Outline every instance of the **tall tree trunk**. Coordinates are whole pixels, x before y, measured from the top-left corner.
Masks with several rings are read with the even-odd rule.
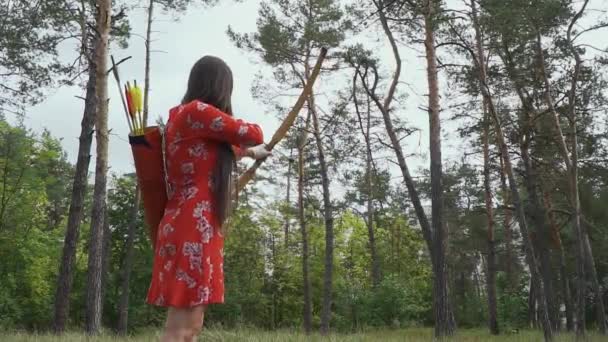
[[[111,254],[112,244],[112,237],[110,228],[109,215],[108,210],[105,210],[103,220],[103,234],[102,257],[101,287],[101,309],[103,313],[105,304],[105,300],[107,292],[108,277],[110,273],[111,262],[112,252]]]
[[[598,324],[600,332],[604,335],[608,335],[608,321],[603,300],[603,293],[599,282],[588,233],[585,228],[581,224],[582,209],[580,203],[578,184],[578,138],[576,104],[577,95],[576,97],[577,85],[583,62],[579,52],[574,44],[572,36],[573,29],[577,22],[583,15],[589,3],[589,0],[585,0],[582,6],[573,18],[567,30],[567,40],[568,46],[575,60],[575,67],[569,94],[569,111],[572,135],[571,185],[572,189],[572,199],[575,221],[575,226],[578,225],[578,231],[583,239],[582,245],[586,259],[587,272],[590,274],[593,288],[596,295],[596,307]],[[543,73],[548,87],[548,82],[543,59]],[[551,90],[548,88],[547,93]],[[563,157],[567,157],[566,153]]]
[[[434,285],[433,289],[434,300],[435,336],[439,338],[452,335],[455,331],[451,323],[451,314],[449,308],[448,275],[446,257],[446,235],[443,216],[442,156],[441,151],[441,127],[440,116],[439,87],[436,52],[435,47],[435,17],[434,8],[436,4],[434,0],[428,0],[424,16],[425,28],[425,44],[427,67],[427,76],[429,92],[430,152],[431,202],[432,206],[433,252],[435,256],[435,261],[433,265],[434,275]]]
[[[285,248],[289,247],[289,240],[290,222],[291,198],[291,179],[293,159],[293,147],[290,152],[290,156],[288,162],[287,184],[286,195],[286,201],[287,211],[285,215],[284,230],[284,238]]]
[[[313,124],[313,133],[316,144],[322,182],[324,224],[325,226],[325,251],[323,289],[320,330],[321,334],[325,335],[329,333],[331,317],[331,312],[333,289],[333,257],[334,251],[333,210],[330,195],[330,184],[322,137],[317,113],[314,92],[313,88],[307,98],[308,112]],[[304,75],[306,79],[310,79],[311,68],[309,64],[309,60],[312,49],[309,41],[304,68]],[[312,10],[312,3],[309,3],[309,10]],[[303,88],[306,84],[301,77]]]
[[[538,327],[538,317],[537,306],[538,302],[536,294],[537,289],[536,280],[531,274],[530,281],[530,288],[528,298],[528,316],[529,328],[534,329]]]
[[[305,214],[304,193],[304,149],[306,144],[308,127],[309,127],[310,118],[310,114],[309,112],[306,125],[299,138],[298,147],[298,206],[300,226],[302,238],[302,255],[304,303],[303,314],[304,318],[303,320],[305,333],[308,335],[312,333],[312,304],[309,260],[309,251],[307,225]]]
[[[541,274],[544,285],[544,295],[546,299],[548,308],[548,314],[554,329],[559,330],[559,310],[553,284],[553,266],[551,260],[551,253],[549,241],[551,234],[545,219],[547,214],[538,195],[538,187],[539,185],[537,172],[529,153],[529,141],[531,140],[528,128],[523,128],[528,131],[523,134],[524,138],[520,144],[521,154],[526,176],[524,177],[527,191],[529,204],[528,209],[530,220],[536,227],[536,231],[535,238],[537,242],[537,252],[539,257]],[[527,122],[523,122],[522,127],[529,127]],[[527,121],[530,118],[523,118]]]
[[[551,197],[548,191],[544,189],[543,193],[545,209],[548,215],[549,223],[550,224],[552,240],[559,253],[560,271],[561,291],[566,313],[566,329],[570,332],[574,330],[573,311],[573,306],[569,278],[566,267],[566,261],[564,248],[562,243],[559,229],[553,211],[553,207]]]
[[[384,1],[381,0],[376,3],[380,20],[384,31],[391,45],[396,64],[395,71],[391,85],[387,95],[382,103],[375,92],[378,81],[378,72],[374,64],[367,66],[373,69],[374,83],[372,87],[360,71],[357,72],[367,93],[372,99],[382,114],[386,130],[397,159],[400,169],[417,217],[432,260],[434,259],[431,225],[424,211],[419,194],[416,188],[413,178],[410,173],[399,139],[396,134],[392,121],[389,109],[400,77],[402,64],[398,48],[384,12]]]
[[[117,333],[120,335],[126,335],[128,330],[129,289],[130,279],[133,266],[134,244],[135,238],[137,231],[137,219],[140,205],[141,197],[139,186],[137,184],[135,191],[135,196],[131,210],[129,214],[129,222],[127,239],[125,243],[125,252],[123,264],[121,270],[121,290],[118,308],[118,314]]]
[[[539,280],[532,283],[540,308],[540,320],[542,325],[545,341],[553,341],[553,331],[549,317],[547,307],[547,301],[544,295],[544,286],[543,282],[540,278],[540,270],[536,256],[535,250],[528,227],[525,212],[522,203],[515,177],[508,148],[500,119],[496,110],[492,96],[486,80],[479,72],[478,77],[481,92],[487,102],[488,110],[494,125],[495,136],[500,152],[504,159],[504,164],[515,209],[526,253],[526,260],[530,269],[531,277]],[[473,54],[473,58],[475,65],[479,68],[484,62],[483,49],[481,55]]]
[[[484,131],[483,135],[484,155],[484,184],[485,202],[487,221],[487,244],[488,252],[487,261],[486,282],[488,297],[488,311],[489,315],[488,319],[489,329],[492,335],[499,335],[499,329],[497,309],[496,278],[497,267],[496,264],[496,254],[494,232],[494,220],[492,199],[490,173],[489,154],[489,122],[487,112],[484,104]]]
[[[484,194],[487,222],[487,242],[488,246],[487,269],[486,274],[487,278],[486,282],[488,297],[488,323],[491,334],[498,335],[499,331],[497,312],[496,277],[497,268],[496,263],[496,255],[494,233],[494,221],[490,174],[490,127],[491,123],[489,117],[487,99],[483,98],[483,134],[484,186]],[[477,10],[475,0],[471,0],[472,14],[476,37],[477,55],[483,56],[482,38],[477,17]],[[483,58],[479,66],[481,77],[486,80],[486,66]]]
[[[503,155],[500,155],[501,171],[500,169],[501,186],[501,190],[503,198],[504,214],[503,224],[505,245],[505,269],[507,280],[507,287],[509,290],[513,290],[518,286],[514,269],[515,263],[515,259],[513,255],[513,243],[512,220],[512,212],[510,208],[511,201],[510,200],[510,193],[506,181],[506,173]]]
[[[376,246],[374,230],[374,217],[373,194],[373,184],[372,155],[371,146],[369,142],[369,138],[366,138],[366,147],[367,151],[366,156],[366,185],[368,194],[367,205],[367,217],[366,222],[368,231],[369,243],[372,265],[372,283],[374,287],[377,287],[381,281],[380,266]],[[369,137],[370,131],[370,118],[371,116],[368,110],[367,127],[367,132],[366,136]]]
[[[59,334],[65,331],[69,310],[70,295],[73,279],[73,271],[80,227],[84,214],[84,197],[87,192],[87,178],[91,156],[90,151],[93,138],[93,132],[98,103],[96,93],[97,84],[96,79],[96,62],[91,58],[85,98],[85,104],[79,140],[79,148],[74,177],[66,231],[55,296],[54,308],[53,329],[55,333]]]
[[[526,256],[526,260],[530,269],[531,277],[538,280],[533,282],[534,290],[540,309],[540,318],[543,330],[545,341],[553,341],[553,333],[547,310],[547,302],[544,293],[544,286],[543,282],[540,278],[540,272],[527,222],[519,192],[515,178],[511,161],[501,124],[493,103],[487,84],[481,82],[483,94],[488,100],[489,111],[494,122],[496,137],[501,153],[504,157],[505,165],[514,206],[515,206],[518,222],[525,248]]]
[[[145,71],[144,77],[145,77],[143,105],[143,118],[144,128],[147,124],[149,111],[149,102],[150,80],[150,58],[151,32],[152,32],[151,28],[153,20],[154,1],[158,0],[149,0],[149,3],[147,17],[147,25],[145,45]]]
[[[488,109],[493,122],[497,144],[504,159],[505,168],[518,221],[526,254],[526,260],[530,269],[531,277],[540,280],[532,283],[540,308],[541,320],[545,341],[553,341],[553,330],[549,318],[546,299],[544,295],[544,285],[540,277],[540,273],[535,250],[528,227],[526,217],[515,178],[508,148],[502,126],[486,81],[479,73],[479,81],[482,94],[487,101]],[[478,68],[483,62],[483,55],[473,55],[474,61]]]
[[[566,166],[570,188],[570,197],[571,203],[574,209],[574,215],[573,222],[576,239],[577,279],[577,297],[576,332],[578,336],[583,336],[586,332],[585,316],[586,308],[586,286],[585,253],[584,240],[580,217],[580,203],[578,193],[578,181],[576,176],[576,172],[573,168],[566,143],[562,131],[559,116],[554,107],[551,97],[551,90],[549,81],[545,66],[544,57],[542,50],[540,34],[537,34],[537,52],[540,59],[540,67],[545,85],[545,99],[550,112],[553,123],[556,130],[555,134],[559,149]],[[576,139],[576,133],[573,138]]]
[[[596,305],[597,322],[600,332],[604,335],[608,335],[608,320],[607,322],[605,307],[603,299],[603,293],[596,270],[596,268],[592,252],[590,241],[585,228],[583,226],[584,238],[584,247],[586,259],[586,266],[590,274],[595,295]],[[580,205],[579,208],[580,211]]]
[[[576,20],[575,19],[568,32],[568,37],[576,62],[569,99],[570,103],[569,110],[572,133],[572,139],[571,158],[561,127],[560,119],[551,97],[551,87],[546,68],[540,33],[537,33],[536,47],[539,59],[540,68],[545,87],[545,98],[556,132],[555,137],[569,176],[570,192],[570,199],[574,214],[573,218],[575,234],[577,238],[577,274],[578,280],[577,291],[577,335],[581,336],[585,335],[586,328],[585,319],[585,289],[586,275],[589,274],[597,298],[601,298],[602,294],[597,275],[587,232],[581,223],[581,211],[578,181],[578,160],[576,104],[576,94],[578,78],[582,64],[582,60],[572,45],[570,35],[571,29]],[[603,301],[599,300],[596,304],[598,319],[598,326],[603,334],[608,334],[608,326]],[[581,16],[588,1],[585,1],[583,8],[576,16]]]
[[[324,209],[325,239],[325,264],[323,286],[323,297],[321,315],[321,324],[320,328],[321,334],[325,335],[329,333],[330,326],[333,286],[333,263],[334,245],[333,218],[333,211],[330,196],[330,185],[328,173],[328,168],[326,163],[324,149],[318,120],[314,103],[314,98],[311,94],[309,103],[313,125],[313,131],[317,147],[322,182]]]
[[[375,2],[378,11],[378,15],[384,31],[391,46],[396,65],[392,81],[387,94],[382,103],[375,92],[378,79],[378,71],[374,64],[366,66],[373,69],[374,83],[371,87],[366,81],[365,77],[359,72],[358,73],[366,91],[375,103],[382,114],[386,130],[397,158],[398,164],[401,171],[420,226],[431,257],[432,264],[436,265],[436,254],[434,250],[433,235],[430,223],[421,203],[420,197],[408,167],[398,138],[395,132],[389,110],[398,84],[401,72],[401,60],[398,47],[394,37],[388,25],[388,21],[384,12],[385,8],[384,1],[380,0]],[[451,327],[449,330],[455,331],[455,322],[453,314],[451,310],[449,300],[446,299],[445,303],[449,319],[446,323]],[[447,287],[448,285],[447,280],[443,283],[446,288],[440,291],[447,296],[448,293]],[[440,267],[432,266],[435,268],[445,269],[445,267],[439,266]],[[445,279],[447,275],[442,275],[440,279]]]
[[[91,223],[91,232],[89,243],[87,282],[86,315],[86,330],[88,334],[98,334],[101,328],[102,305],[101,298],[102,246],[103,242],[103,218],[105,214],[107,189],[108,154],[108,116],[107,65],[111,19],[111,0],[97,0],[98,13],[97,20],[98,44],[96,48],[97,80],[97,87],[98,109],[96,117],[96,166]]]
[[[372,165],[373,159],[370,136],[371,128],[371,104],[369,94],[367,97],[367,111],[366,124],[364,128],[357,96],[357,74],[355,73],[353,80],[353,101],[355,105],[355,109],[362,134],[364,138],[366,146],[366,189],[368,198],[367,199],[367,211],[365,220],[368,232],[369,244],[371,260],[372,279],[372,283],[374,287],[378,286],[381,281],[381,277],[379,259],[377,253],[374,229],[373,182],[373,170]]]
[[[559,247],[560,259],[560,278],[562,286],[562,292],[563,300],[565,305],[566,321],[566,328],[568,332],[574,331],[574,320],[573,316],[574,310],[572,299],[572,296],[570,288],[570,280],[566,267],[566,261],[564,249],[562,244],[560,243]]]
[[[299,162],[298,166],[299,170],[298,187],[298,202],[300,226],[302,237],[302,253],[303,275],[304,309],[304,329],[307,335],[312,332],[312,310],[311,287],[309,269],[309,257],[308,236],[307,229],[304,206],[303,190],[304,174],[304,160],[303,156],[304,152],[303,149],[299,149],[298,154]]]
[[[271,283],[268,285],[272,290],[271,300],[270,325],[272,330],[276,330],[276,311],[277,303],[276,296],[277,282],[274,275],[267,281]],[[272,257],[272,262],[275,266],[277,261],[276,254],[276,248],[275,237],[273,233],[270,233],[268,238]]]

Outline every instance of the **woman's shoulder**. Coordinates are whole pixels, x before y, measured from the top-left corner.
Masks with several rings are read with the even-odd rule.
[[[216,108],[209,104],[203,102],[199,100],[193,100],[193,101],[173,107],[169,111],[169,119],[175,119],[182,114],[186,113],[201,112],[208,108]]]

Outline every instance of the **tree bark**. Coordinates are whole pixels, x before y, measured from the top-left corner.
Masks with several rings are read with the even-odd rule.
[[[536,227],[536,232],[535,236],[537,243],[537,252],[539,256],[541,274],[544,285],[544,295],[547,302],[549,318],[555,330],[559,330],[559,310],[553,284],[553,276],[554,272],[551,260],[551,253],[549,241],[551,234],[545,219],[547,214],[538,195],[538,188],[539,184],[535,167],[529,153],[529,143],[530,139],[529,128],[524,128],[527,132],[523,133],[524,138],[520,144],[521,153],[525,171],[525,182],[528,195],[529,208],[528,213],[531,221]],[[522,127],[529,127],[528,123],[524,122]],[[529,120],[529,117],[522,120]]]
[[[291,208],[291,178],[293,159],[293,147],[290,152],[290,156],[288,162],[287,184],[286,195],[286,201],[287,211],[285,215],[284,232],[284,244],[286,249],[289,245],[289,239]]]
[[[570,332],[574,331],[573,310],[573,305],[570,287],[570,279],[567,272],[566,265],[565,251],[562,243],[559,229],[553,211],[553,207],[551,197],[548,191],[544,190],[543,192],[545,211],[547,212],[550,226],[552,239],[556,249],[558,249],[560,266],[560,275],[562,299],[564,303],[566,312],[566,329]]]
[[[526,217],[515,178],[508,148],[502,126],[486,81],[483,77],[478,76],[482,94],[487,101],[488,109],[493,122],[497,144],[504,159],[505,168],[520,229],[525,248],[526,256],[526,260],[530,269],[531,277],[539,280],[532,283],[540,308],[540,318],[543,330],[545,341],[553,341],[553,330],[549,318],[546,299],[544,295],[544,285],[540,277],[540,273],[535,250],[528,227]],[[477,67],[483,63],[482,56],[473,55],[474,61]]]
[[[111,0],[97,0],[98,9],[97,24],[98,38],[95,57],[97,66],[97,93],[98,103],[96,119],[96,166],[91,223],[91,232],[89,242],[86,309],[86,332],[90,335],[99,333],[101,328],[102,304],[101,289],[102,256],[103,234],[103,218],[105,214],[106,206],[108,159],[108,113],[107,66],[111,20]]]
[[[575,67],[569,94],[569,111],[572,136],[571,184],[572,190],[572,199],[575,221],[575,225],[583,239],[582,243],[586,261],[587,270],[590,274],[593,288],[596,295],[596,307],[598,324],[600,332],[604,335],[608,335],[608,321],[603,300],[603,293],[601,290],[588,233],[583,225],[581,227],[581,222],[582,211],[580,203],[578,184],[578,141],[576,105],[576,98],[577,85],[583,62],[579,52],[574,44],[572,33],[573,29],[577,22],[583,15],[589,3],[589,0],[585,0],[581,8],[575,15],[567,30],[567,40],[568,46],[575,60]],[[541,59],[543,67],[543,73],[547,87],[549,85],[544,64],[544,60]],[[551,89],[547,88],[547,94]],[[563,156],[567,159],[567,153]],[[554,123],[559,125],[559,121]]]
[[[371,260],[372,286],[377,287],[381,281],[381,275],[379,259],[377,253],[374,229],[373,225],[374,221],[373,190],[373,170],[372,165],[373,159],[370,136],[371,126],[371,110],[370,106],[369,95],[368,96],[366,124],[364,128],[357,96],[357,74],[355,73],[353,80],[353,101],[355,105],[355,109],[362,134],[364,138],[366,147],[366,189],[368,198],[367,199],[367,211],[365,220],[368,232],[369,244]]]
[[[536,36],[536,49],[539,59],[539,65],[545,87],[544,96],[547,107],[555,129],[555,139],[564,162],[568,173],[568,180],[570,184],[570,199],[574,212],[574,216],[573,221],[576,240],[577,278],[578,276],[577,293],[577,321],[576,332],[579,337],[585,335],[586,327],[585,320],[586,276],[585,261],[586,257],[585,244],[585,238],[581,224],[581,216],[580,203],[578,191],[578,181],[577,172],[574,166],[568,150],[557,111],[554,105],[551,96],[551,85],[545,64],[544,54],[541,43],[541,37],[539,32]],[[571,101],[576,98],[576,87],[573,86],[574,93]],[[576,140],[577,133],[573,135],[572,139]],[[575,85],[577,81],[573,78],[573,84]],[[576,146],[576,142],[573,142],[573,146]],[[573,157],[576,152],[573,150]]]
[[[491,334],[495,335],[499,335],[499,329],[497,308],[496,277],[497,268],[496,263],[496,254],[494,232],[494,220],[491,187],[489,157],[489,122],[486,111],[484,109],[484,136],[483,140],[484,150],[484,186],[486,213],[488,223],[487,241],[488,247],[486,283],[488,295],[488,308],[489,318],[488,323]]]
[[[581,212],[578,183],[578,169],[577,165],[578,157],[576,114],[576,91],[579,73],[582,62],[571,42],[569,29],[568,35],[571,48],[574,53],[576,61],[575,70],[570,91],[570,117],[572,132],[572,159],[561,128],[560,119],[551,97],[551,87],[546,68],[540,33],[537,33],[536,49],[539,59],[540,69],[545,86],[544,97],[556,131],[555,138],[567,170],[570,187],[570,199],[574,214],[573,220],[575,233],[577,240],[577,275],[578,279],[577,290],[577,323],[576,332],[579,337],[586,334],[585,311],[586,301],[585,286],[587,272],[590,276],[594,290],[601,299],[601,291],[597,277],[591,249],[586,231],[581,224]],[[601,332],[606,334],[608,329],[602,301],[597,301],[598,323]],[[582,15],[582,11],[577,14]]]
[[[374,230],[374,217],[373,194],[373,187],[372,156],[371,146],[369,142],[369,138],[366,138],[366,146],[367,150],[366,157],[366,185],[368,194],[367,205],[367,217],[366,221],[367,225],[370,251],[372,264],[372,283],[375,288],[380,284],[381,280],[380,266],[376,246]],[[370,131],[370,114],[368,111],[367,126],[367,132],[366,136],[369,137]]]
[[[447,283],[448,279],[446,257],[446,237],[443,214],[442,156],[441,151],[441,127],[440,116],[439,87],[436,52],[435,47],[435,27],[434,0],[428,0],[424,16],[425,38],[425,46],[427,66],[427,76],[429,92],[429,114],[430,136],[430,169],[431,191],[433,242],[433,248],[432,252],[435,256],[435,261],[433,265],[434,275],[434,284],[433,288],[434,300],[435,336],[439,338],[453,335],[454,329],[451,323],[451,314],[449,310],[449,295]]]
[[[394,37],[388,25],[388,21],[384,12],[384,2],[381,0],[375,2],[378,11],[378,15],[384,31],[391,46],[396,65],[394,75],[388,91],[383,103],[379,99],[375,91],[378,81],[378,72],[376,66],[372,64],[367,66],[373,69],[374,77],[374,83],[371,87],[366,81],[365,77],[359,72],[360,79],[362,80],[365,90],[375,103],[382,114],[386,130],[391,142],[411,200],[423,234],[424,238],[429,250],[432,264],[434,270],[439,269],[445,270],[445,265],[436,266],[436,254],[434,251],[434,240],[431,225],[421,203],[420,197],[406,162],[401,146],[394,129],[390,115],[390,105],[394,96],[401,72],[401,60],[398,47]],[[440,330],[445,330],[444,323],[448,325],[448,331],[455,332],[455,322],[448,298],[447,279],[447,274],[439,276],[439,281],[446,280],[442,283],[446,288],[440,290],[445,299],[440,301],[447,306],[439,309],[442,311],[441,316],[449,318],[446,322],[440,322],[441,325]]]
[[[544,293],[544,285],[540,277],[540,273],[535,254],[535,250],[531,240],[531,236],[528,228],[524,210],[515,178],[508,149],[500,121],[495,109],[486,84],[481,84],[484,94],[488,99],[489,111],[492,116],[495,128],[496,138],[505,162],[505,166],[512,195],[513,203],[515,207],[519,225],[526,252],[526,259],[530,269],[531,277],[538,279],[532,284],[535,286],[534,290],[540,309],[540,318],[543,330],[545,341],[553,341],[553,333],[547,310],[547,302]]]
[[[497,309],[496,278],[497,267],[496,264],[496,255],[494,233],[494,219],[492,198],[490,172],[490,121],[487,108],[488,106],[486,97],[483,100],[483,154],[484,166],[483,170],[484,176],[484,194],[487,222],[487,241],[488,249],[486,279],[488,306],[488,324],[491,335],[499,335],[499,329]],[[484,56],[482,42],[481,32],[478,21],[476,4],[476,0],[471,0],[472,14],[473,22],[475,30],[477,53],[480,56]],[[479,65],[479,69],[482,79],[486,80],[486,71],[485,58],[482,57]]]
[[[147,17],[147,25],[145,45],[145,74],[143,106],[143,123],[145,128],[147,125],[149,110],[149,102],[150,80],[150,58],[151,50],[150,52],[151,38],[151,28],[153,20],[153,15],[154,1],[158,0],[149,0],[149,3]]]
[[[102,257],[101,287],[101,307],[102,313],[104,308],[108,281],[108,277],[110,273],[111,259],[112,255],[111,251],[112,245],[112,239],[109,221],[109,215],[108,210],[105,210],[103,220],[103,234]]]
[[[312,304],[309,260],[309,251],[307,225],[305,214],[304,193],[304,150],[307,139],[307,133],[310,121],[310,114],[309,112],[305,128],[300,135],[298,145],[298,206],[300,226],[302,238],[302,255],[304,303],[303,314],[304,330],[307,335],[311,334],[312,330]]]
[[[535,278],[531,274],[530,281],[530,288],[528,298],[528,318],[529,326],[532,330],[538,327],[538,319],[537,304],[538,302],[536,296],[536,291],[537,287]]]
[[[128,330],[129,289],[130,279],[133,266],[134,246],[135,236],[137,232],[137,220],[140,204],[141,196],[138,184],[135,190],[135,196],[131,210],[129,214],[129,222],[127,239],[125,243],[125,254],[121,272],[121,291],[118,308],[118,314],[117,333],[120,335],[126,335]]]
[[[96,78],[96,62],[91,58],[85,98],[85,104],[79,140],[79,148],[73,183],[66,231],[55,296],[54,308],[53,329],[56,334],[60,334],[65,331],[69,313],[70,294],[73,280],[73,270],[79,236],[80,225],[84,215],[84,198],[87,191],[87,179],[90,160],[90,154],[98,102],[96,94],[97,83]]]
[[[330,184],[322,137],[317,116],[314,89],[312,88],[306,99],[308,107],[309,114],[313,124],[313,134],[316,144],[322,182],[324,224],[325,226],[325,251],[323,289],[323,295],[321,313],[320,331],[322,335],[328,334],[330,328],[333,287],[333,257],[334,251],[333,210],[330,195]],[[312,47],[309,41],[306,53],[306,57],[304,65],[304,76],[307,80],[311,78],[311,68],[309,63]],[[300,77],[302,81],[302,86],[306,87],[304,80]],[[309,10],[312,11],[312,3],[309,3]]]
[[[391,85],[383,104],[375,92],[378,81],[378,72],[375,65],[371,64],[366,67],[373,68],[374,84],[370,86],[361,71],[357,71],[367,93],[372,99],[378,108],[382,115],[386,130],[397,159],[398,164],[402,173],[407,190],[413,205],[426,243],[432,260],[434,260],[434,253],[431,252],[433,247],[431,226],[422,205],[419,194],[416,188],[413,178],[410,173],[400,142],[395,132],[390,113],[390,107],[401,72],[401,59],[397,45],[391,30],[388,25],[387,19],[383,11],[384,6],[383,1],[378,1],[377,5],[379,17],[384,31],[391,45],[396,65]]]
[[[515,259],[513,255],[513,243],[512,220],[512,213],[510,207],[511,203],[510,198],[510,193],[507,186],[506,179],[506,173],[503,155],[500,155],[501,171],[500,169],[501,187],[501,191],[503,196],[504,216],[503,224],[505,244],[505,273],[506,273],[508,289],[513,290],[517,287],[517,281],[514,269],[515,263]]]
[[[324,149],[314,102],[314,96],[311,94],[309,98],[309,103],[313,125],[313,131],[317,147],[320,169],[322,180],[324,211],[325,237],[325,264],[323,286],[323,297],[321,315],[321,326],[320,328],[321,334],[325,335],[329,333],[330,326],[333,286],[333,257],[334,251],[333,212],[330,196],[330,183],[328,173],[328,168],[326,163]]]

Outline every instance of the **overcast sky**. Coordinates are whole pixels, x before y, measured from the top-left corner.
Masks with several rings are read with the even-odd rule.
[[[259,0],[248,0],[237,4],[227,1],[213,8],[194,8],[180,16],[177,22],[172,17],[158,13],[155,17],[153,50],[160,51],[152,54],[150,108],[150,119],[155,121],[158,116],[167,117],[168,110],[179,102],[184,92],[189,69],[198,58],[208,54],[222,57],[233,70],[235,78],[235,90],[233,96],[235,115],[246,120],[258,123],[263,127],[267,140],[273,134],[279,123],[274,113],[267,113],[261,103],[252,98],[250,90],[255,74],[260,68],[255,57],[234,47],[225,33],[229,24],[238,32],[255,32]],[[26,125],[38,132],[47,127],[54,136],[63,138],[63,145],[69,156],[70,161],[75,162],[77,153],[83,102],[74,96],[84,96],[84,91],[76,87],[63,87],[51,93],[47,100],[27,112]],[[404,64],[401,81],[408,83],[400,86],[400,92],[408,92],[408,100],[400,105],[408,109],[397,112],[415,126],[423,131],[404,141],[405,153],[425,153],[428,149],[428,114],[420,108],[426,104],[425,62],[421,51],[402,46],[401,50]],[[111,172],[120,173],[133,171],[132,157],[127,139],[128,128],[114,79],[109,82],[110,105],[109,124],[111,131],[109,151]],[[117,60],[130,55],[134,58],[120,66],[122,80],[136,79],[143,84],[144,58],[144,42],[141,37],[145,32],[145,8],[132,12],[131,19],[133,34],[129,48],[124,50],[113,47],[111,52]],[[386,39],[375,32],[371,31],[359,38],[368,46],[375,46],[377,51],[383,58],[388,71],[394,64]],[[453,139],[455,125],[444,121],[444,154],[445,158],[462,154],[461,139]],[[588,36],[587,41],[603,48],[607,46],[604,31]],[[428,162],[424,157],[410,158],[410,168],[426,167]],[[592,6],[608,7],[606,0],[593,0]],[[62,55],[73,56],[72,46],[65,46]],[[318,81],[323,84],[334,83],[341,80],[322,78]],[[89,169],[94,170],[94,161]]]

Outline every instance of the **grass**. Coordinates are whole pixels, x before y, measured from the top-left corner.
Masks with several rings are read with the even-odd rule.
[[[323,338],[317,334],[308,337],[298,332],[284,330],[280,331],[268,332],[256,330],[223,330],[207,329],[201,335],[198,341],[230,342],[234,341],[269,342],[329,341],[334,342],[350,341],[357,342],[383,342],[396,341],[405,342],[432,341],[432,329],[421,329],[385,330],[355,334],[334,334],[327,338]],[[9,333],[0,332],[0,342],[74,342],[80,341],[93,342],[108,342],[112,341],[123,342],[131,342],[158,341],[159,331],[151,331],[128,337],[117,337],[109,334],[96,337],[88,337],[80,333],[68,333],[62,336],[13,332]],[[479,342],[499,342],[503,341],[524,342],[533,342],[542,341],[542,333],[538,331],[523,331],[518,333],[495,336],[491,336],[484,330],[467,330],[461,329],[456,336],[448,341]],[[558,342],[574,341],[574,335],[558,335],[554,341]],[[588,341],[593,342],[606,341],[606,338],[598,335],[590,335]]]

